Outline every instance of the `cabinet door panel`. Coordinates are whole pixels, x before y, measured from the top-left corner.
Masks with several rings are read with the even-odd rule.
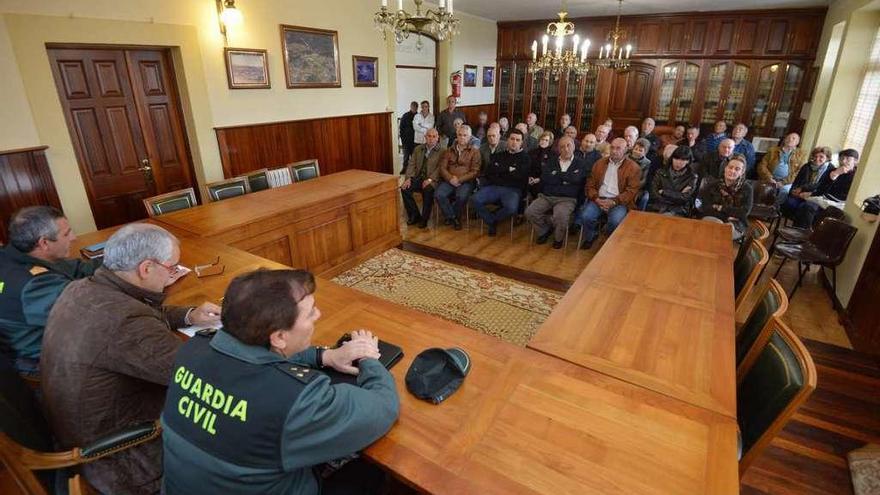
[[[710,22],[697,20],[692,22],[690,25],[686,43],[686,53],[693,55],[701,55],[707,52],[707,42]]]
[[[723,105],[724,109],[723,118],[726,122],[735,122],[748,120],[744,114],[747,110],[743,104],[750,81],[751,73],[751,67],[747,64],[736,62],[733,66],[731,77]]]
[[[657,98],[657,107],[654,113],[654,117],[658,124],[662,122],[667,123],[672,117],[673,108],[676,95],[676,89],[681,63],[679,61],[667,63],[661,65],[661,76],[659,92]]]
[[[662,53],[672,55],[678,55],[684,52],[685,46],[689,32],[688,21],[677,21],[666,24]]]
[[[737,31],[735,53],[739,55],[758,54],[760,44],[759,40],[760,28],[760,21],[756,20],[744,19],[739,22]]]
[[[649,55],[658,53],[660,47],[662,24],[658,22],[642,22],[638,24],[636,32],[636,40],[638,40],[634,49],[634,55]]]
[[[778,99],[774,104],[774,112],[771,136],[782,138],[787,133],[793,122],[801,118],[796,113],[798,106],[798,95],[800,91],[804,77],[805,70],[801,66],[794,64],[785,64],[786,66]]]
[[[511,103],[513,72],[513,62],[502,63],[498,70],[498,109],[499,117],[504,116],[511,117]]]
[[[715,30],[715,39],[712,52],[715,54],[732,54],[734,51],[734,45],[736,30],[736,20],[722,20],[720,21],[715,21],[714,32]]]
[[[381,195],[355,204],[351,206],[351,221],[354,246],[358,248],[398,232],[397,209],[388,205],[397,205],[397,197],[394,191],[389,191]]]
[[[814,17],[808,17],[806,18],[795,18],[791,20],[790,37],[790,42],[788,48],[788,54],[796,56],[815,56],[816,51],[822,29],[821,20]]]
[[[694,103],[697,93],[697,89],[700,71],[701,68],[699,64],[691,62],[685,62],[683,65],[684,69],[681,77],[681,81],[675,103],[674,122],[689,122],[694,108]]]
[[[772,19],[769,22],[764,52],[765,55],[781,55],[785,53],[789,32],[789,22],[785,19]]]
[[[345,257],[350,257],[354,251],[351,233],[351,220],[345,208],[340,208],[298,223],[294,225],[293,240],[294,260],[295,266],[307,268],[315,273],[319,273],[343,261]]]
[[[777,90],[781,64],[777,62],[758,67],[756,88],[751,100],[751,114],[749,122],[749,126],[755,135],[763,135],[764,130],[771,122],[772,105],[774,96]]]
[[[705,84],[704,82],[705,90],[700,121],[703,124],[712,124],[720,118],[720,111],[725,81],[729,70],[729,62],[712,63],[708,69]]]

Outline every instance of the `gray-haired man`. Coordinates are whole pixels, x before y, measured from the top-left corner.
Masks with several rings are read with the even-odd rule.
[[[162,228],[148,224],[131,224],[120,229],[107,241],[104,251],[104,265],[91,277],[71,282],[56,302],[47,321],[42,350],[42,386],[49,420],[61,448],[88,445],[109,432],[142,422],[158,419],[162,409],[175,355],[181,344],[173,329],[189,324],[207,324],[220,322],[220,306],[207,302],[196,308],[163,306],[164,289],[179,277],[180,246],[177,239]],[[82,471],[88,481],[102,493],[155,493],[159,491],[162,473],[160,442],[149,442],[86,465]]]

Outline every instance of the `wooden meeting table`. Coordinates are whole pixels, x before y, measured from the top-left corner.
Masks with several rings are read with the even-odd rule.
[[[362,327],[403,348],[405,356],[392,370],[401,400],[401,416],[390,432],[365,450],[366,456],[412,486],[432,494],[580,494],[584,493],[661,494],[737,494],[736,422],[729,417],[629,382],[528,349],[518,347],[434,316],[410,309],[317,277],[316,303],[324,315],[317,323],[313,343],[332,344],[342,334]],[[187,305],[219,300],[233,276],[259,267],[273,269],[287,266],[208,240],[196,238],[181,234],[181,263],[191,267],[217,256],[226,269],[222,275],[198,279],[191,273],[168,288],[168,304]],[[419,400],[407,392],[404,377],[415,355],[429,347],[459,347],[466,350],[472,359],[472,370],[460,389],[439,406]],[[75,248],[107,239],[115,228],[81,236]]]

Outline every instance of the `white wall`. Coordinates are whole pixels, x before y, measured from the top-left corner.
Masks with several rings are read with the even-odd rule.
[[[0,67],[4,68],[0,72],[0,150],[7,150],[41,145],[25,93],[24,85],[12,47],[5,21],[5,16],[0,15]]]
[[[476,87],[463,87],[459,105],[492,104],[495,99],[495,87],[482,87],[482,74],[484,66],[495,66],[497,53],[497,25],[494,21],[464,14],[458,13],[461,20],[461,33],[453,39],[450,45],[451,55],[446,73],[441,72],[439,79],[446,82],[447,92],[452,88],[448,84],[450,73],[458,70],[462,71],[463,76],[465,64],[478,65]]]

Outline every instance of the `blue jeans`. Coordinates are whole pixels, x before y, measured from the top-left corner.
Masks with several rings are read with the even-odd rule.
[[[451,220],[460,217],[462,211],[475,187],[474,182],[465,182],[456,187],[448,182],[444,181],[438,185],[435,194],[436,199],[445,218]],[[449,198],[454,193],[455,199],[454,208]]]
[[[473,201],[474,206],[477,213],[487,225],[494,225],[503,220],[516,213],[520,202],[522,193],[519,189],[505,186],[488,185],[480,188],[474,196]],[[501,208],[492,213],[486,209],[486,204],[497,204],[500,203]]]
[[[606,235],[610,236],[617,227],[623,220],[629,211],[625,205],[618,205],[613,207],[606,212],[601,209],[595,201],[588,201],[577,214],[576,221],[584,230],[584,240],[588,242],[594,241],[598,236],[598,227],[599,221],[603,216],[607,215],[607,221],[605,231]]]

